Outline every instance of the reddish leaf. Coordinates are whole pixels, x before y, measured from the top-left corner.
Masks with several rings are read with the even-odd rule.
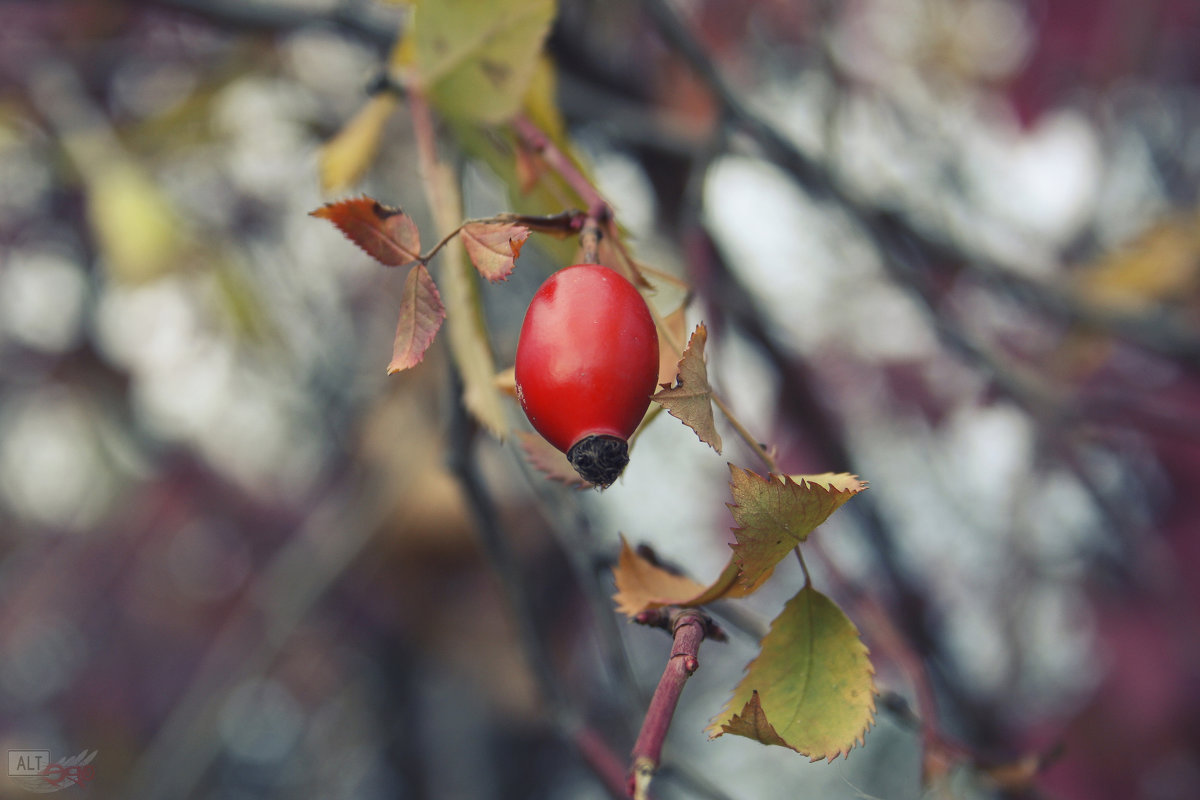
[[[434,339],[446,315],[437,287],[424,264],[417,264],[410,271],[406,279],[392,357],[386,372],[390,374],[415,366],[422,360],[427,349]]]
[[[413,220],[400,209],[386,206],[369,197],[365,196],[324,205],[310,214],[331,222],[348,238],[373,258],[387,266],[402,266],[418,260],[420,256],[419,232]]]
[[[528,228],[520,225],[504,222],[477,222],[466,223],[461,229],[460,234],[469,258],[478,271],[489,280],[495,282],[505,280],[514,268],[521,249],[530,232]]]

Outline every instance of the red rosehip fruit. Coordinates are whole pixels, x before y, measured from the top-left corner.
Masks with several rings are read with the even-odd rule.
[[[515,386],[522,408],[536,431],[565,454],[582,478],[603,488],[614,482],[629,461],[627,440],[644,416],[657,385],[659,362],[658,336],[647,304],[632,283],[611,269],[597,264],[579,264],[556,271],[535,293],[524,318],[515,359]]]

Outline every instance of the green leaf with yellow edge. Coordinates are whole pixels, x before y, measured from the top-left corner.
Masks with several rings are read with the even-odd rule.
[[[398,99],[394,93],[385,91],[375,94],[342,128],[337,135],[322,147],[319,156],[319,173],[323,191],[330,194],[343,191],[358,182],[374,160],[381,140],[385,124],[395,109]]]
[[[645,610],[667,606],[696,607],[722,599],[733,599],[746,596],[759,588],[772,573],[767,570],[756,585],[748,586],[738,583],[738,565],[732,558],[715,581],[707,587],[687,577],[678,575],[653,563],[633,550],[622,536],[618,563],[613,571],[617,591],[614,598],[618,611],[632,617]]]
[[[866,484],[851,475],[829,473],[811,476],[782,476],[772,474],[765,478],[730,464],[733,503],[728,505],[738,526],[732,530],[738,542],[733,545],[734,556],[739,565],[741,581],[749,585],[760,583],[762,573],[771,569],[851,497],[866,488]]]
[[[406,38],[412,37],[416,77],[433,106],[445,117],[494,124],[501,123],[517,113],[534,74],[543,43],[557,10],[555,0],[440,0],[416,4],[410,19]],[[403,58],[397,54],[392,63]]]
[[[700,322],[693,333],[678,363],[674,385],[662,383],[662,388],[651,399],[664,406],[671,415],[693,430],[701,441],[720,453],[722,446],[721,438],[716,429],[711,400],[712,390],[708,380],[704,352],[707,336],[707,327]]]
[[[856,628],[835,603],[808,585],[787,603],[761,642],[759,655],[748,665],[746,673],[723,710],[708,727],[710,738],[730,733],[789,748],[816,760],[827,758],[831,760],[862,743],[874,720],[875,704],[874,671]]]

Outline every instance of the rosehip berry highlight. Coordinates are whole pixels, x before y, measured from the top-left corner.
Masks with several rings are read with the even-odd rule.
[[[657,383],[659,360],[657,332],[648,307],[634,285],[613,270],[598,264],[579,264],[556,271],[535,293],[523,321],[515,361],[515,379],[518,398],[532,426],[550,443],[565,453],[582,478],[603,488],[613,483],[629,461],[627,441],[645,414]]]

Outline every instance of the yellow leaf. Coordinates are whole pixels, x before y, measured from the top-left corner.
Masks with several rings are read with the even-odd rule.
[[[93,164],[84,172],[87,191],[87,215],[111,275],[120,281],[141,282],[156,278],[172,270],[180,253],[181,238],[177,220],[171,210],[168,201],[155,184],[133,163],[122,157],[103,164]]]
[[[337,193],[349,188],[360,180],[375,158],[386,122],[396,107],[397,97],[391,92],[381,92],[374,95],[343,127],[336,136],[322,147],[319,157],[319,165],[322,188],[326,193]]]
[[[875,705],[874,670],[854,625],[830,599],[807,585],[787,603],[761,642],[759,655],[748,665],[746,673],[722,711],[707,728],[711,739],[728,732],[765,743],[788,747],[814,760],[835,758],[862,742],[874,719]]]
[[[1144,311],[1161,303],[1177,302],[1185,299],[1200,288],[1200,216],[1193,213],[1161,221],[1126,246],[1109,255],[1094,266],[1079,273],[1079,290],[1085,299],[1110,310],[1128,312]]]

